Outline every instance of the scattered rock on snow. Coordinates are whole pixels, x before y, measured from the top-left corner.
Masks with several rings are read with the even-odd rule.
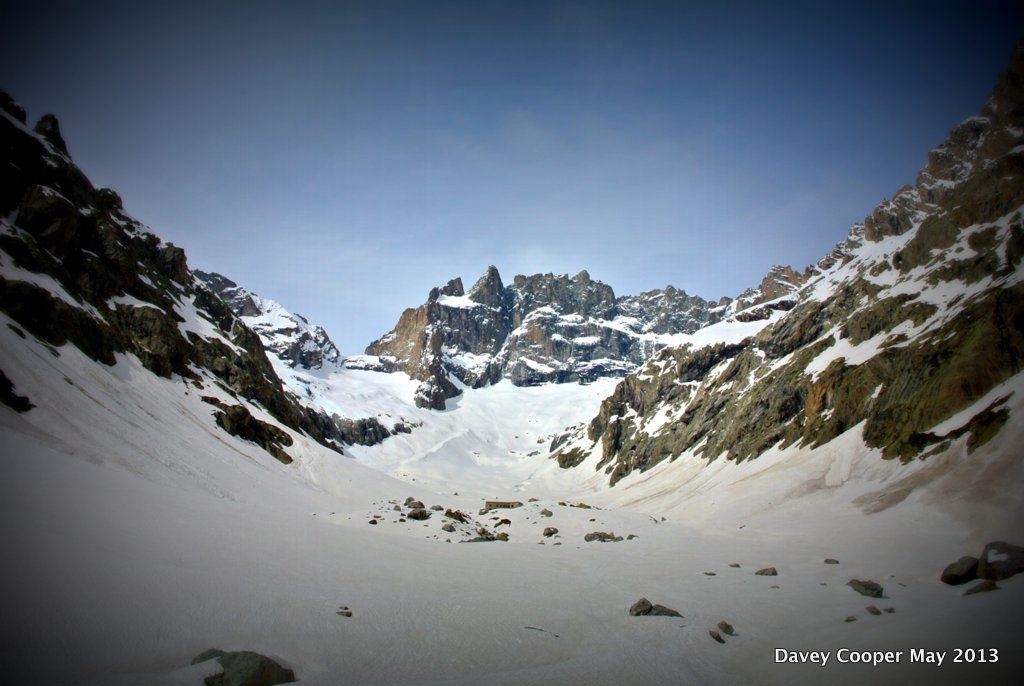
[[[540,511],[540,515],[545,517],[549,517],[553,516],[553,512],[545,508]]]
[[[871,614],[877,616],[881,615],[883,612],[873,605],[870,605],[865,608]]]
[[[824,560],[824,564],[834,565],[838,565],[839,561],[835,559],[831,558],[827,558]]]
[[[883,587],[873,581],[852,579],[846,584],[859,593],[865,596],[879,598],[883,597]]]
[[[543,531],[543,537],[550,537],[558,533],[558,529],[554,527],[546,527]]]
[[[406,499],[405,504],[405,508],[418,509],[423,509],[425,506],[421,501],[417,500],[410,496]]]
[[[450,533],[454,533],[455,529],[454,525],[450,523],[446,523],[441,527],[443,531]]]
[[[717,625],[720,631],[725,634],[731,636],[735,635],[734,628],[731,624],[724,620],[722,620]]]
[[[265,656],[249,651],[226,652],[218,649],[209,649],[193,658],[191,664],[195,665],[215,658],[224,670],[220,673],[206,678],[203,682],[208,686],[271,686],[287,683],[296,683],[294,671],[285,668],[275,661]]]
[[[971,556],[963,556],[958,560],[948,565],[943,571],[940,578],[942,582],[951,585],[958,585],[966,583],[977,578],[979,560]]]
[[[845,620],[844,621],[848,623],[851,622],[857,621],[857,618],[854,616],[847,616]]]
[[[766,567],[755,572],[756,575],[769,576],[777,576],[778,574],[776,568],[772,567]]]
[[[463,523],[467,522],[467,516],[459,510],[453,510],[449,509],[445,511],[445,516],[447,517]]]
[[[351,610],[348,606],[340,606],[336,614],[345,617],[352,617],[353,614]]]
[[[722,637],[719,632],[714,630],[710,630],[709,633],[712,639],[724,645],[725,641]]]
[[[738,563],[730,563],[728,566],[731,568],[739,568],[742,566]]]
[[[430,518],[431,512],[423,508],[417,508],[410,511],[407,516],[409,519],[416,520],[425,520]]]
[[[440,511],[444,509],[444,507],[440,505],[432,505],[430,509],[434,511]]]

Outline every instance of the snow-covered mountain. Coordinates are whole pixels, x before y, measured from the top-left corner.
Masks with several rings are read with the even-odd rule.
[[[193,274],[228,305],[237,317],[260,336],[266,349],[290,366],[312,370],[335,366],[341,361],[341,355],[323,327],[319,325],[311,325],[304,316],[287,311],[279,302],[261,297],[243,288],[223,275],[194,270]]]
[[[422,382],[417,394],[418,405],[443,410],[446,400],[461,394],[459,384],[476,388],[507,378],[515,385],[525,386],[549,382],[583,382],[598,378],[624,375],[634,370],[659,349],[671,344],[675,334],[690,333],[718,320],[730,302],[726,299],[713,303],[672,287],[618,299],[609,285],[592,280],[585,270],[574,276],[546,274],[515,277],[512,284],[505,287],[496,268],[491,266],[467,293],[459,277],[431,290],[425,305],[404,312],[395,328],[365,350],[393,370],[400,370]]]
[[[933,153],[916,183],[881,205],[828,256],[801,273],[780,266],[737,300],[708,303],[672,288],[623,299],[587,275],[518,277],[507,287],[493,268],[466,294],[458,280],[436,290],[366,355],[345,360],[304,320],[223,280],[208,286],[189,270],[183,251],[159,239],[126,213],[113,190],[94,188],[72,162],[55,118],[46,115],[31,130],[15,102],[0,96],[0,513],[4,551],[0,674],[13,684],[198,684],[222,671],[208,649],[260,652],[293,671],[303,684],[661,684],[964,683],[1017,683],[1024,550],[1000,541],[1021,543],[1024,424],[1024,322],[1021,260],[1024,255],[1024,50],[1022,45],[980,116],[967,120]],[[987,579],[969,591],[939,580],[952,561]],[[780,652],[828,651],[829,666],[777,659]],[[964,648],[984,651],[986,663],[953,661]],[[644,617],[642,597],[677,611]],[[943,653],[944,665],[913,659],[911,651]],[[869,660],[887,651],[903,658],[875,666]]]
[[[560,438],[556,457],[562,465],[604,470],[613,484],[631,474],[674,462],[703,465],[717,461],[740,462],[819,449],[838,441],[859,440],[874,459],[926,463],[928,469],[894,469],[894,481],[878,491],[866,508],[883,507],[930,482],[947,478],[951,460],[969,461],[975,480],[992,479],[1016,454],[1006,449],[1005,427],[1019,423],[1024,385],[1024,225],[1024,59],[1020,49],[980,113],[963,121],[930,155],[916,182],[880,204],[833,252],[801,274],[780,268],[745,299],[781,298],[796,306],[785,315],[753,322],[740,341],[727,320],[702,330],[690,343],[666,349],[618,386],[591,423]],[[831,485],[849,478],[830,472],[825,481]],[[742,310],[731,319],[745,320]]]

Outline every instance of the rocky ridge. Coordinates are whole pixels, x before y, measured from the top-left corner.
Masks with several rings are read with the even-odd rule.
[[[792,301],[792,310],[744,340],[666,348],[620,383],[588,426],[579,426],[553,441],[551,453],[564,468],[586,463],[607,473],[612,484],[633,472],[647,470],[666,460],[689,459],[745,461],[774,447],[821,446],[852,429],[860,432],[867,447],[879,449],[884,457],[907,461],[939,454],[961,441],[970,452],[992,438],[1009,419],[1005,404],[1012,391],[997,392],[1024,368],[1024,225],[1024,44],[1020,44],[983,110],[954,128],[945,142],[931,152],[916,181],[877,206],[833,251],[802,274],[780,268],[745,299],[751,303],[776,294],[773,286],[798,287],[783,298]]]
[[[31,130],[26,124],[26,112],[4,93],[0,97],[0,273],[0,311],[16,335],[33,338],[59,356],[61,347],[69,343],[100,364],[114,366],[120,355],[134,355],[153,375],[181,378],[211,405],[211,423],[230,433],[260,445],[282,462],[290,462],[291,431],[303,434],[340,453],[344,444],[381,437],[381,432],[349,420],[348,425],[301,401],[280,382],[260,337],[189,269],[184,250],[158,238],[124,211],[121,199],[113,190],[94,187],[70,157],[56,117],[45,114]],[[21,407],[31,406],[31,398],[21,398]]]
[[[310,370],[329,368],[340,363],[341,354],[322,326],[310,324],[304,316],[287,311],[279,302],[261,297],[245,289],[223,275],[194,270],[193,274],[228,305],[234,314],[251,329],[259,335],[266,349],[290,367],[299,367]]]
[[[690,333],[722,318],[729,308],[728,298],[713,303],[670,286],[635,296],[617,297],[610,286],[592,279],[586,270],[574,276],[546,274],[518,275],[508,287],[492,265],[467,293],[459,277],[431,290],[425,305],[405,311],[394,329],[365,349],[373,364],[388,371],[400,370],[421,381],[416,400],[419,406],[443,409],[447,400],[461,393],[461,386],[476,388],[506,378],[520,386],[551,382],[583,382],[603,376],[624,376],[646,361],[655,351],[670,344],[676,334]]]

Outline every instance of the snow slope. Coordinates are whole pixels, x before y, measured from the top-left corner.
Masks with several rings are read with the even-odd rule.
[[[0,361],[19,392],[28,388],[37,407],[22,416],[0,406],[0,440],[4,447],[0,498],[8,563],[4,567],[3,661],[7,683],[90,684],[199,684],[205,673],[188,661],[207,647],[254,650],[279,659],[306,684],[538,684],[819,683],[823,674],[836,683],[983,680],[998,683],[1018,641],[1016,609],[1024,598],[1024,584],[1009,580],[999,592],[966,597],[937,581],[943,564],[978,547],[971,532],[915,501],[870,517],[823,500],[744,520],[746,514],[699,521],[685,502],[670,505],[653,480],[626,490],[634,500],[630,509],[610,508],[618,489],[592,494],[593,485],[560,480],[521,453],[552,427],[591,411],[600,387],[567,385],[507,391],[504,384],[467,395],[445,413],[423,411],[440,422],[370,448],[352,448],[359,459],[346,459],[293,432],[295,463],[285,467],[258,447],[216,429],[210,410],[183,382],[156,378],[129,355],[106,369],[66,345],[55,352],[15,333],[0,325]],[[994,647],[1005,657],[1001,665],[776,666],[773,650],[951,648]],[[475,515],[482,494],[521,499],[525,507],[499,512],[511,520],[508,543],[446,543],[468,535],[444,533],[440,511],[425,522],[401,521],[391,505],[411,496]],[[381,408],[411,401],[412,388],[387,388],[399,376],[343,371],[347,392]],[[685,618],[628,617],[626,609],[641,596],[677,609]],[[886,587],[886,599],[864,599],[843,584],[851,577],[876,579]],[[598,530],[639,537],[618,543],[583,543],[583,534]],[[466,432],[428,452],[421,448],[458,420]],[[707,635],[723,619],[738,632],[721,646]],[[362,465],[363,461],[409,475],[402,482]],[[510,428],[530,413],[537,421],[517,435]],[[874,617],[863,609],[873,603],[897,612]],[[755,576],[754,570],[776,565],[779,577]],[[351,619],[335,614],[341,604],[354,609]],[[540,535],[547,525],[559,528],[558,538]],[[824,566],[824,557],[839,558],[840,566]],[[650,507],[636,499],[646,489]],[[493,527],[492,513],[477,519]],[[742,493],[724,497],[741,504]]]

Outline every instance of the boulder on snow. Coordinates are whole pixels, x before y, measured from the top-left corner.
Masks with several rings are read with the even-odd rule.
[[[724,644],[725,642],[721,635],[718,631],[713,630],[709,630],[709,634],[712,639],[719,643]]]
[[[628,614],[631,616],[662,616],[683,617],[680,613],[668,607],[658,604],[653,604],[645,598],[641,598],[629,608]]]
[[[838,565],[839,561],[833,558],[827,558],[825,559],[824,560],[824,564],[834,565]]]
[[[617,536],[613,533],[597,531],[586,534],[584,537],[585,542],[599,541],[600,542],[619,542],[624,540],[622,536]]]
[[[977,574],[978,578],[996,581],[1005,579],[1024,571],[1024,548],[1001,541],[987,543],[979,559]]]
[[[404,504],[406,508],[417,509],[422,509],[426,506],[420,501],[410,496],[406,500]]]
[[[407,515],[408,519],[417,520],[425,520],[430,518],[431,512],[423,508],[417,508],[410,511]]]
[[[859,593],[865,596],[870,597],[883,598],[883,587],[873,581],[852,579],[846,584]]]
[[[958,585],[966,583],[977,578],[978,565],[979,560],[971,556],[963,556],[958,560],[948,565],[943,571],[940,578],[942,582],[951,585]]]
[[[273,686],[278,684],[293,683],[297,681],[293,671],[285,668],[275,661],[265,656],[249,651],[226,652],[218,649],[209,649],[193,658],[191,664],[195,665],[215,658],[223,669],[220,673],[204,678],[204,686]]]
[[[545,508],[540,511],[540,515],[545,517],[549,517],[553,516],[553,512],[546,508]]]
[[[543,531],[543,537],[550,537],[558,533],[558,529],[554,527],[546,527]]]
[[[767,567],[759,570],[755,572],[755,575],[770,576],[777,576],[778,574],[777,569],[773,567]]]
[[[734,627],[724,619],[717,624],[719,630],[723,633],[731,636],[735,635]]]

